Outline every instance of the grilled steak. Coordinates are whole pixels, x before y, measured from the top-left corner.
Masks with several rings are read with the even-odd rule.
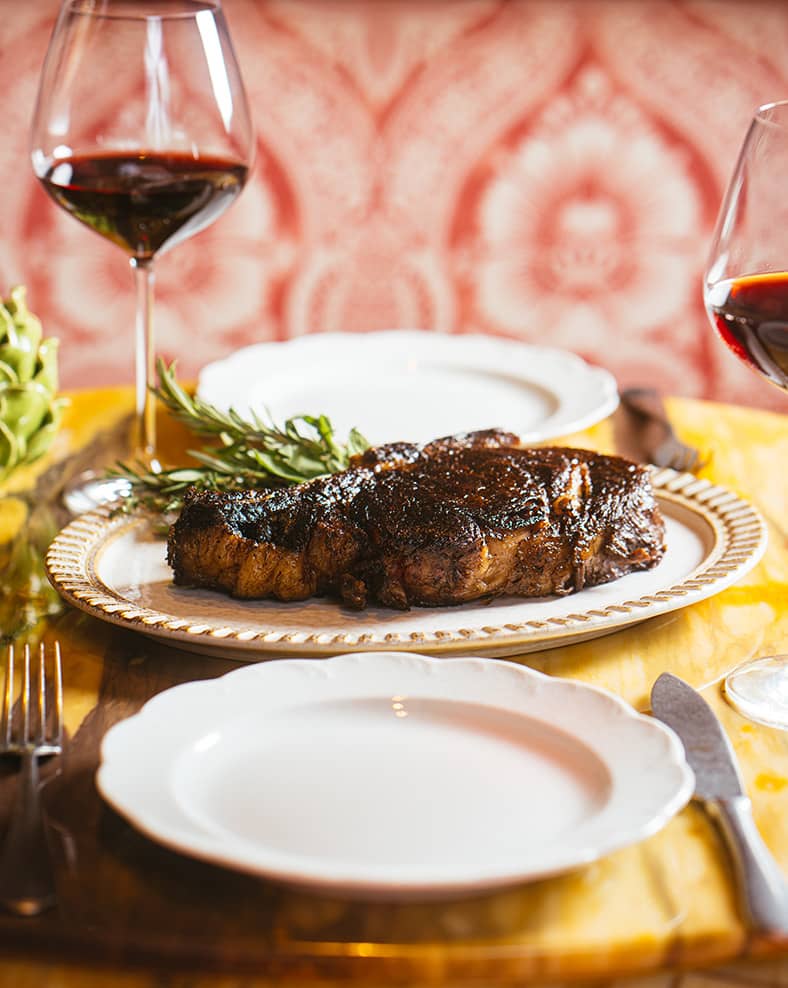
[[[520,448],[514,435],[490,431],[440,439],[423,446],[401,443],[373,448],[358,456],[349,470],[284,490],[234,493],[190,492],[168,539],[168,556],[176,584],[220,589],[240,598],[275,598],[286,602],[326,594],[338,595],[345,604],[358,609],[373,601],[402,610],[412,605],[447,605],[506,594],[531,597],[568,593],[655,565],[664,553],[664,525],[645,469],[618,457],[559,447]]]

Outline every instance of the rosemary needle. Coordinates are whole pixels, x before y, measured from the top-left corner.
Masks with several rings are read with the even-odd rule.
[[[191,487],[224,491],[279,487],[346,470],[352,457],[370,445],[357,429],[352,429],[345,444],[338,442],[327,416],[298,415],[288,419],[281,425],[265,421],[253,411],[247,419],[232,408],[225,412],[196,396],[191,395],[177,382],[175,362],[168,366],[160,357],[157,362],[158,386],[152,391],[175,418],[197,435],[211,438],[214,444],[187,452],[197,465],[184,466],[153,473],[140,464],[120,464],[110,473],[129,482],[130,490],[125,507],[142,504],[157,511],[168,513],[179,510],[186,490]]]

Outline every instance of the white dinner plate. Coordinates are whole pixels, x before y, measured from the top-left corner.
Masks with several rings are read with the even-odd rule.
[[[687,803],[695,784],[679,741],[665,725],[639,714],[615,695],[579,682],[552,678],[510,662],[468,657],[449,662],[418,655],[380,652],[325,660],[289,660],[243,667],[221,678],[177,686],[155,697],[136,715],[110,729],[103,742],[97,785],[104,798],[136,827],[160,843],[190,855],[294,885],[354,897],[414,898],[452,895],[525,881],[566,871],[653,834]]]
[[[608,371],[591,366],[570,352],[478,335],[456,336],[423,331],[391,331],[365,334],[315,334],[288,341],[252,345],[204,368],[199,375],[197,393],[207,401],[225,410],[268,412],[277,423],[299,414],[328,415],[341,442],[355,426],[374,444],[402,440],[424,442],[450,434],[497,427],[516,433],[525,442],[538,442],[584,429],[612,413],[619,403],[616,381]]]
[[[417,608],[404,612],[378,607],[352,612],[330,598],[291,603],[236,600],[218,592],[175,587],[166,560],[166,543],[153,533],[150,517],[144,514],[121,515],[107,507],[79,516],[57,536],[47,552],[46,565],[50,581],[69,602],[99,618],[191,650],[248,661],[267,655],[329,655],[352,651],[401,650],[497,655],[522,654],[599,636],[709,597],[731,585],[758,562],[766,546],[766,529],[757,511],[730,491],[690,475],[662,469],[651,480],[666,522],[667,553],[657,567],[563,597],[533,599],[504,597],[452,607]]]

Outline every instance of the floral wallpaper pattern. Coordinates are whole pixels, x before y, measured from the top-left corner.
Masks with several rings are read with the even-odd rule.
[[[156,321],[159,352],[177,360],[182,377],[194,376],[202,365],[250,342],[337,331],[358,332],[403,327],[450,334],[483,333],[566,348],[612,370],[621,384],[651,383],[669,392],[787,410],[788,400],[738,364],[711,332],[702,304],[700,278],[719,203],[752,111],[761,102],[788,97],[788,4],[777,0],[227,0],[224,4],[253,109],[259,143],[256,169],[241,199],[215,226],[161,258],[158,265]],[[132,374],[133,293],[130,273],[121,253],[60,212],[38,186],[29,167],[27,140],[37,78],[57,9],[57,2],[0,0],[5,137],[0,149],[3,231],[0,241],[0,286],[26,282],[31,305],[63,343],[61,364],[66,387],[130,381]]]

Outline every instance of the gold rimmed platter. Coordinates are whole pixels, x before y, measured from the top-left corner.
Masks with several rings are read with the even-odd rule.
[[[703,600],[729,587],[757,564],[766,548],[766,526],[755,509],[731,491],[689,474],[655,469],[652,482],[667,524],[667,552],[657,568],[567,596],[533,599],[505,597],[453,607],[415,608],[405,613],[375,606],[356,613],[325,597],[294,603],[235,600],[216,592],[175,587],[166,560],[166,544],[155,532],[154,519],[144,512],[122,514],[105,507],[78,517],[57,535],[46,555],[47,573],[53,585],[69,603],[97,618],[189,650],[250,661],[270,656],[316,656],[382,650],[505,656],[542,650],[597,637]]]

